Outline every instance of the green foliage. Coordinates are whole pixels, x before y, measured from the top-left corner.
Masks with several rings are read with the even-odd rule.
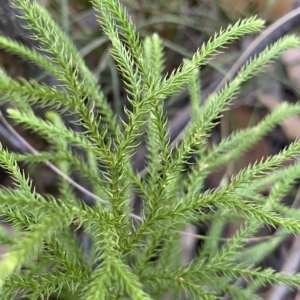
[[[300,275],[283,274],[258,267],[260,261],[273,250],[288,232],[300,233],[299,212],[283,205],[281,199],[300,175],[299,163],[279,170],[285,160],[298,157],[300,142],[295,142],[278,154],[248,167],[215,190],[201,192],[205,178],[213,171],[240,155],[287,117],[300,113],[300,104],[282,104],[255,127],[235,133],[209,149],[206,142],[211,130],[237,94],[242,84],[285,50],[299,45],[300,39],[295,36],[284,37],[247,64],[234,79],[217,94],[210,96],[203,106],[199,108],[199,67],[205,64],[228,44],[249,33],[260,30],[264,23],[256,17],[240,21],[217,34],[198,50],[190,60],[185,60],[180,67],[167,76],[163,75],[164,59],[162,42],[157,34],[141,39],[126,12],[117,0],[92,0],[101,28],[111,43],[111,54],[119,71],[128,95],[130,109],[125,109],[126,118],[118,122],[94,77],[72,43],[54,22],[47,11],[36,3],[28,0],[14,0],[16,7],[24,12],[23,17],[40,46],[39,53],[4,37],[0,37],[0,47],[35,63],[60,81],[59,87],[47,86],[36,81],[13,80],[1,68],[0,75],[1,103],[12,102],[14,108],[7,111],[10,117],[17,123],[38,133],[52,145],[53,152],[15,154],[1,148],[0,164],[14,179],[14,187],[0,189],[0,216],[14,226],[13,236],[1,231],[0,242],[10,248],[0,261],[1,299],[12,299],[19,293],[30,299],[45,299],[52,295],[65,299],[162,299],[167,295],[173,299],[219,299],[227,292],[234,299],[260,299],[254,293],[261,286],[280,283],[295,287],[300,285]],[[178,145],[172,144],[168,136],[168,120],[164,110],[164,99],[185,88],[189,88],[192,105],[191,121]],[[35,191],[30,178],[20,170],[17,161],[34,165],[42,163],[55,165],[59,172],[59,196],[42,196]],[[199,255],[188,266],[181,263],[180,241],[183,228],[192,221],[211,222],[212,226]],[[246,240],[252,237],[261,226],[281,226],[282,235],[274,238],[274,242],[245,249]],[[73,168],[91,185],[91,190],[80,189],[94,197],[95,205],[91,208],[76,197],[73,188],[74,182],[68,178]],[[140,142],[141,137],[145,137],[148,153],[147,177],[135,173],[131,165],[131,159]],[[222,226],[226,220],[234,220],[233,216],[243,220],[243,224],[233,237],[220,246],[217,240],[220,236]],[[84,132],[76,132],[65,126],[61,118],[66,111],[77,116],[76,124],[82,126]],[[86,253],[80,248],[75,231],[81,227],[90,239],[91,246]],[[137,194],[142,199],[143,207],[139,217],[131,212],[132,198]],[[36,104],[48,110],[47,119],[37,117],[31,107]],[[246,291],[233,284],[240,276],[253,284]],[[87,153],[87,160],[71,151],[69,145],[73,145]],[[264,187],[275,182],[268,197],[259,193]],[[185,171],[188,162],[190,172]]]

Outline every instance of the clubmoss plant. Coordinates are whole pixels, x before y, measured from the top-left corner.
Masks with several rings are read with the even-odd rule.
[[[8,252],[0,259],[0,299],[13,299],[18,295],[30,299],[48,299],[51,295],[63,299],[144,299],[220,299],[226,294],[235,299],[260,299],[255,293],[263,285],[280,283],[298,288],[300,281],[300,275],[278,273],[273,270],[260,268],[259,263],[287,234],[300,232],[299,212],[283,205],[280,201],[300,175],[300,165],[297,160],[300,150],[300,142],[295,142],[278,154],[256,163],[243,170],[215,190],[203,191],[203,182],[210,173],[243,153],[276,125],[288,117],[300,113],[300,105],[283,103],[256,126],[233,134],[211,149],[207,145],[207,140],[218,119],[234,99],[243,83],[284,51],[300,44],[297,36],[284,37],[242,68],[238,75],[219,92],[210,96],[204,105],[200,107],[199,68],[231,42],[248,33],[259,31],[264,23],[255,17],[240,21],[219,32],[198,50],[191,60],[185,60],[179,68],[164,77],[164,59],[162,43],[157,33],[141,40],[130,18],[117,0],[92,0],[93,5],[98,15],[100,27],[111,42],[111,54],[117,66],[127,92],[130,109],[125,109],[126,119],[119,121],[120,116],[115,116],[97,83],[72,43],[42,6],[30,0],[14,0],[39,46],[39,51],[35,51],[5,37],[0,37],[0,47],[34,63],[59,80],[59,86],[48,86],[33,80],[13,80],[1,68],[0,89],[2,104],[9,100],[15,107],[8,110],[9,116],[17,123],[36,132],[51,144],[53,151],[38,152],[28,146],[31,152],[23,154],[12,153],[1,147],[0,164],[14,179],[14,188],[1,187],[0,192],[0,216],[14,226],[14,235],[9,235],[1,230],[0,243],[8,246]],[[168,120],[164,110],[164,100],[185,88],[189,89],[192,108],[191,121],[177,145],[171,144],[168,133]],[[211,228],[199,254],[187,266],[181,263],[180,239],[186,225],[193,222],[211,222]],[[31,180],[18,166],[18,160],[32,165],[44,163],[61,176],[59,180],[59,196],[41,195],[36,192]],[[282,227],[284,234],[272,244],[264,243],[245,249],[246,241],[262,226]],[[135,173],[131,165],[131,159],[143,136],[148,147],[148,164],[145,177]],[[227,220],[234,220],[234,215],[242,224],[239,231],[220,246],[216,241],[220,236],[220,229]],[[77,123],[83,128],[83,132],[76,132],[65,126],[62,118],[66,112],[77,116]],[[88,191],[69,178],[71,168],[75,170],[93,186]],[[74,232],[81,227],[90,239],[90,249],[83,251]],[[75,195],[74,187],[94,197],[95,205],[90,207]],[[132,213],[132,197],[137,194],[143,203],[142,211],[138,216]],[[48,111],[45,119],[35,116],[32,105],[39,105]],[[84,160],[70,150],[70,144],[83,150],[88,157]],[[250,285],[244,289],[235,284],[237,278],[244,278]],[[284,169],[280,168],[284,160],[295,158],[295,164]],[[275,181],[268,196],[262,196],[261,190]],[[189,172],[184,171],[189,162]]]

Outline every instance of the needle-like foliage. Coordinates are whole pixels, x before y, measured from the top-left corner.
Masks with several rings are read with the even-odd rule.
[[[279,56],[284,50],[299,46],[300,40],[295,36],[284,37],[245,65],[236,77],[216,94],[210,96],[203,106],[199,106],[201,94],[199,82],[199,69],[229,44],[246,34],[260,30],[264,22],[254,17],[240,21],[217,33],[188,60],[170,74],[164,76],[164,56],[163,43],[157,34],[141,39],[127,12],[117,0],[92,0],[101,29],[111,42],[111,55],[123,81],[131,108],[125,109],[125,119],[118,122],[103,93],[75,47],[45,9],[32,0],[13,0],[39,46],[35,51],[5,37],[0,37],[0,47],[38,65],[46,72],[57,79],[58,86],[48,86],[35,80],[14,80],[0,68],[0,85],[1,103],[10,102],[14,106],[7,112],[14,122],[39,134],[53,146],[49,152],[11,153],[1,146],[0,164],[12,177],[14,186],[0,188],[0,217],[11,224],[15,230],[11,236],[1,229],[0,243],[8,247],[7,253],[0,259],[0,299],[13,299],[17,294],[30,299],[46,299],[53,296],[63,299],[134,299],[139,300],[164,299],[218,299],[229,293],[233,299],[260,299],[254,292],[260,287],[269,284],[284,284],[294,287],[300,286],[300,275],[281,273],[259,267],[259,263],[290,233],[300,233],[299,212],[283,205],[281,201],[300,175],[300,166],[297,161],[300,150],[300,142],[294,142],[280,153],[249,166],[215,190],[203,191],[203,182],[210,173],[243,153],[286,118],[300,113],[300,104],[282,104],[255,127],[237,132],[209,149],[207,139],[217,120],[231,103],[245,81],[263,69],[265,64]],[[176,146],[170,142],[167,116],[164,109],[164,99],[188,87],[192,106],[191,121]],[[185,226],[194,221],[211,223],[200,253],[189,264],[183,263],[180,242]],[[23,162],[31,166],[44,163],[58,173],[58,194],[54,196],[37,194],[31,178],[21,170],[17,162]],[[245,249],[247,241],[263,226],[281,227],[281,235],[275,235],[272,243],[261,243]],[[70,179],[73,169],[90,185],[89,195],[93,195],[95,204],[90,208],[73,190],[79,186]],[[142,174],[136,174],[131,165],[132,156],[137,150],[142,137],[147,147],[147,166]],[[241,222],[240,228],[234,236],[222,244],[218,243],[224,223],[228,220]],[[76,124],[81,126],[83,132],[75,132],[63,123],[64,113],[76,115]],[[141,212],[137,215],[132,213],[132,200],[138,196],[142,204]],[[81,227],[90,246],[85,249],[75,233]],[[32,105],[36,105],[48,110],[44,120],[35,114]],[[233,283],[239,278],[246,279],[250,289],[243,289]],[[264,197],[260,191],[275,182],[269,195]],[[297,162],[292,166],[280,168],[283,162],[292,158]],[[75,146],[86,154],[81,156],[72,151],[70,145]]]

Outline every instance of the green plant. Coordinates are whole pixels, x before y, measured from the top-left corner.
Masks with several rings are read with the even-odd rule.
[[[272,250],[267,242],[259,245],[259,256],[255,246],[244,250],[247,238],[252,237],[262,225],[285,227],[281,241],[288,232],[300,233],[299,212],[284,206],[280,201],[300,175],[300,166],[298,162],[284,169],[279,168],[287,158],[296,158],[300,150],[300,142],[293,143],[279,154],[248,167],[217,189],[201,192],[204,179],[214,170],[241,154],[285,118],[300,113],[300,104],[282,104],[255,127],[235,133],[211,149],[207,148],[207,138],[217,119],[227,108],[243,83],[269,61],[277,57],[285,50],[299,45],[299,38],[292,36],[285,37],[250,61],[230,83],[216,95],[212,95],[201,108],[198,104],[200,96],[197,70],[226,45],[247,33],[261,30],[263,22],[255,18],[240,21],[217,34],[179,68],[163,78],[163,51],[160,39],[156,34],[141,41],[134,26],[119,3],[113,0],[92,0],[97,11],[102,29],[111,41],[111,53],[122,76],[132,110],[125,110],[127,119],[118,122],[93,77],[75,48],[54,22],[44,8],[28,0],[15,0],[15,5],[23,12],[29,28],[40,45],[40,52],[36,52],[4,37],[0,37],[0,47],[36,63],[60,81],[60,88],[46,86],[35,81],[13,80],[1,69],[0,90],[3,102],[12,100],[14,108],[8,110],[9,116],[16,122],[37,132],[53,146],[53,152],[18,154],[2,149],[0,153],[0,163],[14,178],[14,188],[0,188],[0,216],[15,228],[13,237],[1,231],[0,242],[10,247],[0,262],[1,299],[13,299],[18,292],[30,299],[47,298],[54,294],[63,299],[162,299],[166,294],[176,300],[185,294],[188,299],[218,299],[227,292],[235,299],[254,299],[256,290],[263,285],[281,283],[297,287],[300,282],[300,276],[278,273],[254,266]],[[185,87],[189,88],[193,109],[190,123],[180,143],[175,147],[169,142],[167,120],[163,108],[163,100]],[[58,196],[43,196],[35,192],[30,180],[19,168],[17,160],[32,164],[44,162],[53,167],[52,163],[63,172]],[[181,263],[180,239],[186,224],[194,222],[212,221],[212,227],[201,252],[187,267]],[[68,176],[73,167],[93,185],[92,191],[82,190],[94,196],[95,206],[89,207],[76,198],[71,185],[75,184]],[[131,158],[145,130],[149,159],[146,178],[134,173],[131,165]],[[234,237],[219,248],[215,240],[219,235],[220,224],[234,217],[243,224]],[[82,134],[65,127],[59,115],[67,109],[80,117],[77,121],[85,130]],[[91,241],[91,248],[86,254],[82,250],[69,226],[85,229]],[[144,202],[140,217],[131,213],[131,200],[136,192]],[[30,107],[35,104],[47,109],[47,121],[37,117]],[[88,156],[87,162],[70,151],[70,143],[84,150]],[[245,278],[250,284],[247,289],[238,288],[233,282],[240,277]],[[269,195],[263,197],[260,193],[264,186],[275,182]],[[193,155],[194,161],[185,173],[186,163]],[[247,253],[247,260],[242,260],[243,253]]]

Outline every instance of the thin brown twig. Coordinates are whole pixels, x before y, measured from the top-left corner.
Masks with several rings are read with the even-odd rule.
[[[47,166],[54,172],[74,187],[88,196],[94,199],[103,204],[107,204],[107,201],[106,201],[85,188],[76,182],[50,162],[45,160],[44,164]],[[38,156],[40,153],[19,134],[10,124],[3,115],[1,111],[0,112],[0,120],[3,124],[15,138],[17,138],[19,141],[24,147],[26,149],[31,153]],[[138,221],[143,221],[143,219],[139,216],[132,213],[130,213],[129,216]]]
[[[233,65],[222,79],[217,78],[215,83],[209,87],[207,93],[203,93],[201,102],[205,102],[209,95],[215,94],[225,86],[228,81],[234,78],[237,73],[246,62],[260,53],[269,45],[273,43],[299,24],[300,22],[299,15],[300,17],[300,7],[299,7],[286,14],[268,27],[252,42]],[[176,147],[181,142],[190,123],[191,105],[188,105],[174,118],[170,124],[170,133],[172,137],[170,147],[172,149]],[[149,170],[147,165],[137,173],[142,177],[146,176]],[[174,135],[173,131],[177,131],[177,127],[182,128]],[[145,159],[142,156],[139,160]],[[282,31],[278,29],[283,28]],[[141,164],[139,161],[137,165]]]

